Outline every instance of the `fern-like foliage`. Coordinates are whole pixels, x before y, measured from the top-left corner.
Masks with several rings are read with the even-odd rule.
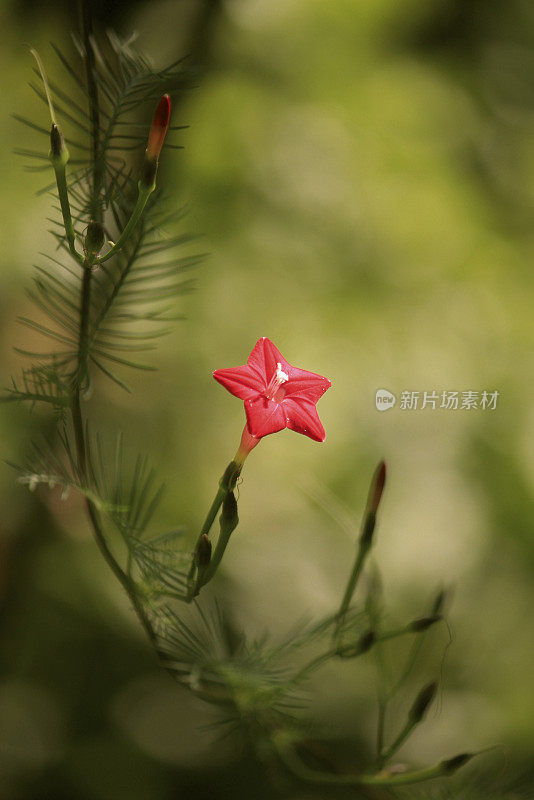
[[[184,550],[184,538],[185,530],[181,529],[154,536],[149,534],[149,526],[163,494],[164,485],[157,481],[156,469],[149,467],[147,456],[138,455],[132,463],[125,457],[122,434],[118,435],[113,455],[106,450],[100,437],[96,437],[87,450],[91,490],[99,500],[101,506],[120,535],[128,551],[128,574],[136,584],[146,604],[156,606],[164,599],[172,598],[183,600],[186,596],[186,569],[189,565],[190,555]]]
[[[131,155],[145,147],[148,133],[151,107],[164,92],[171,93],[181,91],[191,83],[192,74],[180,60],[161,70],[154,70],[148,61],[135,47],[131,38],[122,40],[112,31],[97,39],[92,36],[86,41],[73,36],[74,51],[68,54],[52,44],[63,73],[57,81],[48,81],[57,115],[64,129],[66,143],[72,152],[69,164],[77,168],[70,172],[68,185],[73,198],[73,209],[80,224],[97,214],[95,200],[105,209],[114,200],[121,198],[134,183]],[[40,149],[16,148],[19,155],[38,161],[47,161],[47,146]],[[39,69],[34,69],[37,81],[29,84],[44,104],[48,107],[48,98]],[[49,137],[49,127],[39,124],[19,114],[14,114],[17,119],[32,129]],[[52,180],[41,191],[54,189],[55,184]],[[178,148],[177,142],[167,142],[166,147]],[[95,190],[92,179],[96,173],[99,181]],[[171,126],[172,132],[181,130],[186,126]],[[49,165],[44,163],[38,168],[49,171]]]
[[[102,264],[94,275],[91,312],[89,320],[88,355],[92,364],[118,384],[125,385],[114,373],[115,366],[121,366],[151,369],[149,365],[139,359],[139,354],[155,349],[154,340],[170,331],[169,322],[176,318],[173,302],[176,296],[189,291],[193,284],[187,273],[203,257],[198,255],[182,255],[180,250],[195,237],[187,235],[164,236],[163,226],[179,219],[183,211],[165,215],[155,204],[134,239],[117,256]],[[123,215],[113,203],[112,208],[119,228],[123,226]]]
[[[68,403],[69,387],[63,382],[60,369],[55,358],[51,358],[51,363],[37,364],[24,370],[20,379],[12,378],[12,385],[6,390],[6,395],[2,398],[4,402],[15,401],[29,401],[33,407],[39,402],[44,402],[49,404],[54,408],[60,419],[64,420]]]
[[[95,37],[86,8],[82,3],[82,31],[68,54],[53,44],[59,75],[49,80],[36,53],[35,80],[30,85],[59,128],[67,149],[64,195],[50,152],[52,138],[45,117],[37,122],[16,113],[16,118],[35,133],[36,146],[17,148],[18,154],[35,162],[30,168],[57,174],[39,191],[51,194],[54,213],[49,219],[54,246],[34,267],[33,284],[27,293],[37,313],[20,317],[20,322],[43,339],[41,348],[16,348],[33,362],[6,390],[2,401],[27,401],[33,406],[43,402],[54,409],[58,424],[56,436],[33,444],[23,464],[17,467],[20,481],[33,490],[39,486],[59,487],[64,497],[73,489],[84,495],[95,534],[106,559],[126,589],[147,632],[152,636],[149,617],[163,602],[186,599],[191,554],[184,549],[183,530],[153,536],[148,529],[163,491],[144,455],[129,462],[120,433],[114,448],[107,447],[83,417],[82,395],[88,391],[93,373],[99,372],[126,389],[121,370],[128,367],[154,369],[145,356],[176,319],[176,298],[191,289],[190,271],[202,257],[189,246],[195,237],[177,231],[186,208],[177,206],[174,193],[153,191],[144,213],[123,245],[108,260],[88,259],[85,243],[86,228],[95,222],[103,227],[105,255],[126,228],[137,200],[139,176],[154,106],[163,94],[178,95],[191,83],[191,72],[179,61],[156,71],[130,40],[122,40],[111,32]],[[74,248],[65,222],[65,197],[74,229]],[[173,125],[168,130],[178,132],[185,126]],[[180,147],[167,138],[166,148]]]
[[[102,219],[109,240],[114,240],[127,221],[135,202],[140,158],[147,139],[151,109],[162,93],[181,91],[191,80],[190,72],[179,61],[162,70],[154,70],[131,43],[109,32],[100,43],[90,38],[91,60],[87,58],[87,47],[76,38],[74,43],[76,58],[72,58],[53,45],[63,76],[47,83],[56,113],[65,129],[65,140],[71,152],[67,182],[75,231],[80,243],[90,219]],[[183,251],[195,237],[164,232],[169,225],[177,226],[186,209],[169,210],[164,197],[156,191],[145,216],[131,240],[115,257],[99,266],[93,275],[90,307],[87,312],[87,358],[92,366],[126,389],[124,381],[116,374],[117,367],[151,368],[137,354],[153,349],[155,339],[169,331],[168,323],[176,318],[174,303],[175,297],[191,289],[192,282],[187,273],[203,257],[197,253]],[[34,368],[10,394],[15,399],[47,399],[64,403],[78,363],[82,270],[70,254],[56,198],[57,216],[50,219],[57,251],[42,255],[43,262],[35,266],[33,286],[28,293],[38,312],[37,318],[21,318],[21,322],[53,343],[53,347],[21,353],[40,360],[37,381],[33,381]],[[39,149],[18,148],[16,153],[42,162],[42,170],[50,170],[47,153],[49,128],[17,114],[17,119],[42,135]],[[38,69],[34,70],[39,82],[30,84],[44,105],[48,105],[47,91]],[[40,385],[46,374],[54,386]],[[55,193],[55,182],[41,190]],[[167,142],[166,147],[178,147],[177,143]],[[173,126],[170,130],[177,131],[185,126]]]
[[[297,677],[292,656],[296,647],[303,649],[303,631],[292,631],[284,641],[274,644],[265,639],[249,641],[244,634],[237,634],[230,620],[225,617],[218,603],[203,606],[197,603],[188,616],[169,605],[163,605],[153,617],[161,651],[165,656],[167,665],[180,681],[200,696],[214,698],[226,709],[225,723],[238,726],[253,719],[268,727],[287,723],[294,718],[295,713],[307,705],[307,698]]]

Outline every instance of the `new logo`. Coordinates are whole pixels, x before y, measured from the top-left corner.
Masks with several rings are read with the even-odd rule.
[[[396,402],[396,398],[394,394],[385,389],[377,389],[375,397],[375,401],[376,407],[378,411],[386,411],[394,407]]]

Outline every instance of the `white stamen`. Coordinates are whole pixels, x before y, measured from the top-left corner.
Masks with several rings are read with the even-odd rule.
[[[283,371],[281,367],[281,363],[277,363],[276,378],[276,379],[279,384],[279,385],[289,380],[289,376]]]
[[[265,395],[268,399],[274,400],[276,393],[282,384],[283,384],[289,380],[289,376],[282,370],[281,363],[277,363],[277,367],[276,372],[272,377],[266,390]]]

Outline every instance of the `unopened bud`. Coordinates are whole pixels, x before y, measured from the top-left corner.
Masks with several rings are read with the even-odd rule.
[[[358,645],[358,655],[362,654],[368,651],[374,644],[376,640],[376,635],[374,631],[370,630],[360,638]]]
[[[152,123],[149,134],[145,156],[139,179],[139,183],[146,188],[152,189],[155,184],[159,158],[167,132],[170,118],[171,108],[171,103],[169,95],[165,93],[160,100],[154,114]]]
[[[386,476],[386,465],[384,461],[381,461],[375,471],[371,484],[368,501],[368,511],[376,514],[381,499],[385,484]]]
[[[150,160],[158,159],[162,149],[167,132],[170,119],[171,107],[171,101],[168,94],[164,94],[157,105],[154,115],[149,135],[146,153],[146,158]]]
[[[239,520],[238,516],[237,503],[234,493],[230,490],[225,497],[222,505],[222,509],[220,517],[220,522],[221,530],[228,534],[232,532],[237,527]]]
[[[61,155],[61,152],[64,145],[63,137],[57,125],[53,124],[51,128],[50,137],[50,148],[52,156],[57,157]]]
[[[67,163],[69,155],[68,150],[65,144],[62,132],[57,125],[54,123],[51,128],[50,137],[50,146],[49,157],[52,163],[57,162]]]
[[[87,255],[97,254],[103,247],[105,236],[103,225],[99,222],[91,220],[86,230],[84,241],[84,249]]]
[[[413,632],[421,632],[425,631],[437,622],[443,618],[438,614],[434,614],[434,615],[426,617],[419,618],[413,621],[408,625],[408,629]]]
[[[212,550],[212,546],[211,542],[205,533],[201,538],[197,547],[196,554],[196,562],[198,567],[205,567],[210,563],[211,559]]]
[[[450,775],[463,766],[474,757],[474,754],[467,753],[463,753],[441,762],[442,767],[445,772]]]
[[[338,649],[337,654],[342,658],[353,658],[361,655],[368,651],[374,644],[376,640],[376,635],[374,631],[370,630],[362,635],[356,643],[345,646]]]
[[[413,724],[419,723],[423,718],[427,710],[434,698],[437,688],[438,683],[434,681],[425,686],[418,694],[410,710],[409,715],[410,722]]]

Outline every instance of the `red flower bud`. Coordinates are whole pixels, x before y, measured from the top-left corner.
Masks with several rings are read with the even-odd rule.
[[[154,115],[149,135],[146,153],[146,159],[153,161],[157,161],[161,152],[168,128],[171,111],[171,101],[168,94],[164,94],[160,100],[156,109]]]

